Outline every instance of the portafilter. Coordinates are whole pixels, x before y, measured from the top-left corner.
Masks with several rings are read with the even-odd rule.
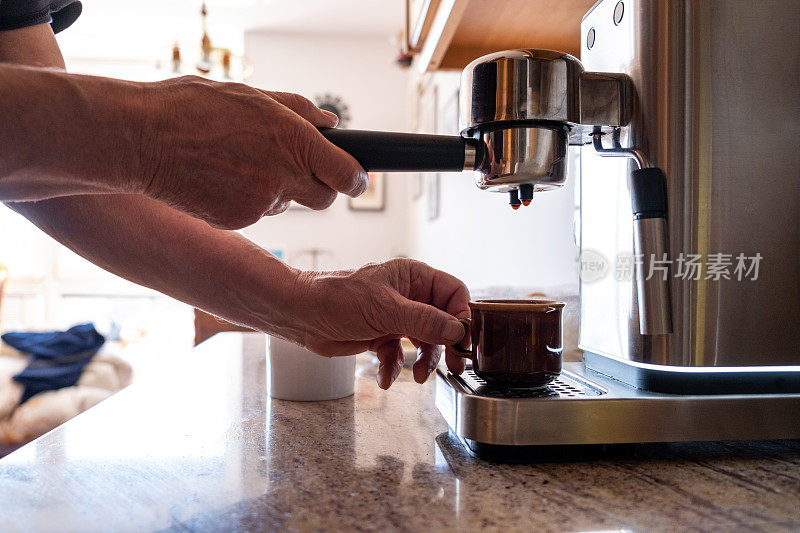
[[[591,142],[592,127],[597,126],[603,134],[628,123],[627,104],[630,98],[630,82],[626,75],[585,73],[580,61],[568,54],[547,50],[510,50],[484,56],[470,63],[463,71],[460,95],[461,136],[452,136],[354,130],[327,129],[322,132],[330,141],[352,155],[368,171],[405,171],[438,172],[477,170],[476,183],[481,189],[512,193],[512,205],[519,206],[518,194],[527,206],[534,192],[554,189],[564,185],[567,171],[567,145]],[[585,98],[582,106],[581,95],[594,94],[590,99]]]

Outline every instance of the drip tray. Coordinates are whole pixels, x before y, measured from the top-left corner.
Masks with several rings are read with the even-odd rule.
[[[459,377],[439,366],[436,377],[436,405],[456,436],[473,444],[499,446],[542,446],[683,441],[774,439],[800,438],[800,394],[674,395],[640,390],[588,369],[581,363],[567,363],[559,379],[545,387],[537,389],[503,389],[489,384],[477,376],[470,367]]]
[[[476,375],[471,367],[468,367],[462,375],[453,377],[463,383],[472,393],[480,396],[498,398],[575,398],[604,395],[606,391],[566,371],[553,382],[545,386],[536,388],[501,388],[488,383]]]

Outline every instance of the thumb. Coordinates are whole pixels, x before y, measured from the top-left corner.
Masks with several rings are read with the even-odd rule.
[[[401,297],[400,311],[397,324],[399,330],[395,333],[408,336],[429,344],[440,345],[452,345],[461,341],[466,333],[462,324],[453,316],[433,306],[410,300]]]

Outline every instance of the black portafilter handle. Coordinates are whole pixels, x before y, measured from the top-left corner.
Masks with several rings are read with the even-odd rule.
[[[381,172],[455,172],[478,169],[483,162],[485,147],[484,143],[477,139],[454,136],[327,128],[321,128],[320,131],[325,138],[352,156],[366,171]]]

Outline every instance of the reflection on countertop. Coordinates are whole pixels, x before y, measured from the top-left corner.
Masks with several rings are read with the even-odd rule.
[[[0,530],[329,530],[522,530],[699,529],[798,530],[800,519],[800,441],[629,446],[593,461],[499,464],[471,457],[449,431],[433,404],[433,384],[415,385],[407,369],[388,392],[375,386],[372,358],[360,355],[355,397],[328,402],[300,403],[268,399],[263,335],[230,333],[219,335],[172,363],[173,368],[141,380],[115,396],[0,461]]]

